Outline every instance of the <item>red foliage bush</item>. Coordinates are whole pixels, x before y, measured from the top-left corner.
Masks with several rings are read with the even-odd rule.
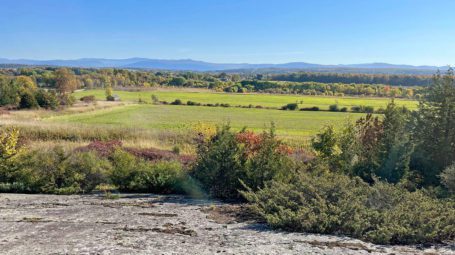
[[[185,165],[187,165],[194,161],[195,157],[188,155],[178,155],[170,151],[162,150],[154,148],[124,148],[124,150],[134,155],[134,156],[142,158],[150,161],[169,160],[175,160],[179,161]]]
[[[236,141],[244,145],[247,155],[253,155],[260,149],[261,145],[263,139],[261,135],[258,135],[251,131],[243,131],[236,134]]]
[[[256,152],[260,150],[263,145],[264,141],[268,137],[263,137],[268,134],[255,134],[254,132],[250,131],[243,131],[236,134],[236,139],[237,141],[245,146],[246,154],[249,156],[253,156]],[[294,153],[293,148],[285,144],[284,144],[277,140],[279,144],[276,150],[276,152],[286,155],[290,155]]]
[[[117,140],[113,140],[111,141],[95,141],[90,143],[86,148],[86,150],[97,151],[98,155],[103,157],[107,157],[113,153],[117,148],[121,148],[122,146],[122,142]]]
[[[95,151],[99,156],[104,157],[109,157],[116,149],[120,148],[129,153],[139,158],[151,161],[168,160],[173,160],[180,161],[183,165],[188,165],[195,160],[195,156],[185,155],[178,155],[170,151],[162,150],[154,148],[139,148],[123,147],[121,141],[114,140],[110,141],[96,141],[92,142],[88,145],[77,149],[79,151]]]

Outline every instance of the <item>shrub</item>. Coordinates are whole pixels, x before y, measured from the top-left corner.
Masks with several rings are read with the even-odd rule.
[[[75,101],[76,100],[74,96],[70,94],[61,94],[59,97],[59,99],[60,105],[69,106],[73,105]]]
[[[224,198],[239,198],[238,190],[242,188],[239,179],[245,179],[246,175],[245,167],[246,159],[243,153],[240,145],[236,140],[235,133],[231,132],[229,126],[224,126],[219,129],[215,135],[206,142],[201,141],[197,149],[197,158],[196,163],[191,172],[192,176],[199,181],[207,193],[213,197]]]
[[[372,106],[365,106],[363,112],[366,113],[374,113],[374,107]]]
[[[238,133],[232,132],[228,126],[222,126],[214,136],[207,140],[199,139],[196,162],[191,172],[192,176],[201,183],[202,186],[208,194],[214,197],[225,199],[236,199],[240,198],[239,190],[244,189],[244,185],[249,187],[254,190],[263,187],[264,182],[277,178],[282,179],[286,178],[292,165],[288,156],[289,150],[286,146],[276,139],[273,130],[259,135],[244,130]]]
[[[315,106],[312,107],[302,108],[301,107],[301,111],[318,111],[321,109],[319,107]]]
[[[134,175],[131,180],[128,186],[128,191],[141,192],[147,192],[167,194],[172,193],[183,193],[184,191],[183,187],[186,180],[187,176],[180,163],[176,161],[160,161],[152,164],[145,162],[139,162],[138,165],[137,171],[133,172]]]
[[[351,109],[352,112],[357,112],[357,113],[361,112],[361,109],[363,109],[359,106],[352,106]]]
[[[337,104],[333,104],[329,106],[329,111],[336,112],[340,111],[339,110],[339,108]]]
[[[156,95],[152,94],[151,97],[152,103],[155,104],[159,104],[160,103],[159,99]]]
[[[440,175],[441,181],[443,184],[451,193],[455,193],[455,164],[453,164],[445,169]]]
[[[173,146],[172,151],[174,154],[179,155],[181,150],[180,151],[180,147],[178,146]]]
[[[363,113],[374,113],[374,107],[372,106],[354,106],[350,108],[352,112]]]
[[[348,108],[346,107],[342,107],[340,110],[340,112],[347,112],[348,110]]]
[[[159,161],[151,162],[138,158],[131,154],[118,148],[110,157],[113,167],[111,177],[112,183],[118,187],[120,191],[135,192],[146,192],[161,193],[165,194],[170,193],[183,193],[189,190],[196,190],[192,185],[185,170],[182,168],[182,164],[177,161]]]
[[[184,103],[179,99],[174,100],[172,103],[171,101],[171,105],[181,105]]]
[[[115,97],[111,95],[107,95],[109,96],[106,96],[106,100],[109,101],[115,101]]]
[[[39,106],[37,101],[33,93],[32,92],[27,90],[22,93],[20,97],[19,107],[21,108],[28,109],[38,108]]]
[[[35,96],[38,104],[39,104],[39,106],[44,108],[46,109],[50,109],[54,110],[58,108],[59,104],[59,101],[57,96],[55,92],[49,92],[42,89],[41,89],[39,90],[38,90]]]
[[[2,161],[12,157],[13,156],[18,152],[18,148],[17,147],[19,139],[19,130],[15,128],[11,128],[3,131],[0,131],[0,166]]]
[[[202,103],[198,103],[193,101],[187,101],[187,105],[192,106],[200,106],[201,104]]]
[[[120,149],[116,149],[110,156],[110,159],[112,163],[112,171],[110,177],[112,183],[118,187],[120,191],[125,191],[129,190],[129,186],[133,179],[136,171],[138,171],[138,166],[136,157],[131,154]]]
[[[107,157],[111,155],[115,150],[121,147],[122,147],[122,142],[117,140],[113,140],[109,141],[95,141],[90,143],[85,149],[90,150],[96,152],[99,156],[103,157]],[[85,148],[81,148],[82,151]]]
[[[87,95],[89,96],[84,96],[80,98],[80,101],[87,103],[91,103],[96,101],[96,97],[93,95]]]
[[[297,110],[298,108],[298,104],[296,103],[290,103],[286,105],[281,107],[282,110]]]
[[[260,135],[256,135],[253,133],[244,131],[237,134],[237,139],[242,145],[246,154],[248,159],[246,167],[246,179],[242,180],[244,184],[254,190],[256,190],[263,187],[264,183],[271,180],[283,180],[287,178],[292,168],[292,162],[288,156],[292,151],[291,149],[276,139],[273,128],[270,132],[264,132]],[[248,136],[244,136],[245,133]]]
[[[314,172],[302,172],[287,182],[281,182],[273,181],[267,184],[265,188],[257,191],[242,192],[246,199],[252,203],[252,208],[264,218],[271,227],[291,231],[330,234],[341,234],[350,236],[379,244],[402,244],[440,242],[453,239],[455,235],[455,208],[453,202],[446,202],[428,197],[419,191],[411,193],[394,185],[378,182],[374,186],[370,186],[358,178],[350,178],[344,175],[318,171]]]
[[[62,167],[65,171],[64,176],[67,180],[68,185],[72,183],[73,187],[76,183],[78,189],[79,189],[83,192],[89,192],[93,190],[98,184],[104,183],[108,181],[108,176],[111,170],[111,166],[110,162],[105,159],[99,158],[95,153],[89,152],[77,152],[72,154],[63,162]]]
[[[66,194],[71,193],[90,192],[99,184],[107,181],[107,176],[110,170],[111,166],[107,160],[100,158],[95,154],[90,152],[85,152],[69,153],[65,151],[60,147],[55,147],[49,150],[37,150],[20,154],[14,160],[14,164],[10,169],[8,177],[4,182],[14,184],[9,187],[14,188],[22,187],[24,190],[9,190],[15,192],[24,192],[45,193]]]
[[[381,107],[382,108],[377,109],[375,112],[375,113],[380,114],[384,114],[385,113],[385,109]]]
[[[14,162],[11,162],[11,160],[19,151],[18,145],[19,137],[19,131],[13,127],[12,129],[8,129],[0,132],[0,182],[7,182],[8,180],[10,170]]]

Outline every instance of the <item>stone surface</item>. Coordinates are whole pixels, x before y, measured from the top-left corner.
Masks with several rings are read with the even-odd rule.
[[[218,210],[229,205],[214,201],[188,199],[180,196],[165,196],[124,194],[118,199],[106,199],[99,195],[73,196],[7,194],[0,194],[0,254],[214,254],[393,254],[455,254],[455,248],[451,246],[432,247],[400,246],[380,246],[345,237],[272,231],[262,224],[242,220],[238,221],[231,210]]]

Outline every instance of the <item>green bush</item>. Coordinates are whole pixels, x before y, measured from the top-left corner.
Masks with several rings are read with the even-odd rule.
[[[49,150],[37,150],[20,154],[15,158],[5,177],[2,181],[4,188],[8,187],[12,188],[11,192],[55,193],[57,194],[78,193],[90,192],[99,184],[107,181],[107,177],[111,167],[110,163],[106,160],[100,158],[95,154],[91,152],[83,152],[69,153],[65,151],[59,146]],[[19,190],[14,190],[18,187],[22,188]]]
[[[113,168],[111,173],[110,178],[113,184],[117,186],[120,190],[125,191],[129,189],[129,186],[133,179],[135,174],[138,170],[137,158],[133,155],[120,149],[116,149],[109,157],[112,163]]]
[[[445,169],[440,175],[441,181],[443,184],[451,193],[455,193],[455,164],[453,164]]]
[[[96,97],[93,95],[86,95],[88,96],[84,96],[80,98],[80,101],[87,103],[91,103],[96,101]]]
[[[110,177],[113,184],[119,188],[119,190],[129,192],[147,192],[167,194],[172,193],[190,193],[198,188],[193,187],[193,183],[189,179],[187,172],[182,167],[181,163],[176,161],[165,161],[151,162],[140,159],[131,154],[120,149],[117,149],[110,157],[113,167]]]
[[[362,107],[360,106],[352,106],[351,109],[352,112],[358,112],[356,113],[362,112]]]
[[[354,106],[350,108],[352,112],[363,113],[374,113],[374,107],[372,106]]]
[[[55,92],[49,92],[42,89],[38,90],[35,96],[38,104],[39,104],[39,106],[46,109],[50,109],[54,110],[58,108],[59,104],[59,101],[57,96]]]
[[[372,106],[364,106],[364,113],[374,113],[374,107]]]
[[[62,167],[65,171],[64,176],[68,180],[66,181],[69,185],[70,183],[77,184],[77,186],[81,191],[85,192],[89,192],[93,190],[99,184],[108,182],[108,177],[112,167],[110,162],[97,156],[94,152],[76,152],[72,154],[63,162]]]
[[[67,106],[72,106],[75,102],[76,100],[74,96],[70,94],[61,94],[59,97],[59,99],[60,105]]]
[[[339,108],[337,104],[333,104],[329,106],[329,111],[336,112],[340,111],[339,110]]]
[[[217,131],[217,134],[208,141],[198,145],[197,156],[197,160],[195,165],[192,170],[192,176],[199,181],[207,193],[213,197],[224,198],[239,198],[238,190],[242,188],[239,179],[245,179],[246,175],[246,155],[244,155],[240,145],[236,140],[235,133],[230,131],[229,126],[224,126]]]
[[[276,139],[273,129],[269,132],[265,132],[258,136],[260,139],[260,144],[256,150],[248,159],[246,167],[246,179],[242,180],[245,185],[254,190],[256,190],[263,187],[266,182],[272,180],[287,180],[293,168],[293,161],[286,155],[286,151],[279,151],[284,148],[282,143]]]
[[[187,101],[187,105],[192,106],[200,106],[201,104],[202,103],[198,103],[193,101]]]
[[[319,107],[315,106],[311,107],[303,108],[299,109],[302,111],[319,111],[320,110]]]
[[[33,93],[32,92],[27,90],[28,91],[24,91],[20,96],[19,108],[28,109],[38,108],[39,106],[37,101]]]
[[[172,103],[171,101],[171,105],[182,105],[183,104],[182,100],[178,99],[174,100]]]
[[[300,173],[288,182],[280,182],[274,181],[267,184],[265,188],[255,192],[251,190],[247,192],[242,192],[246,199],[252,203],[252,208],[264,218],[271,227],[290,231],[307,232],[327,234],[342,234],[381,244],[435,243],[453,239],[455,235],[455,204],[431,198],[419,191],[411,193],[395,185],[378,182],[371,187],[359,178],[350,178],[344,175],[318,171]]]
[[[241,198],[239,190],[243,190],[246,186],[254,190],[262,187],[265,182],[274,179],[285,179],[291,171],[292,163],[290,159],[287,155],[286,146],[276,139],[273,129],[260,135],[245,130],[238,133],[231,131],[229,126],[223,126],[217,130],[216,135],[207,141],[201,142],[198,146],[196,163],[191,171],[191,175],[200,183],[202,187],[210,196],[225,199],[236,199]]]
[[[282,110],[297,110],[298,108],[298,104],[296,103],[290,103],[281,107]]]
[[[183,186],[187,176],[180,163],[173,161],[161,161],[152,163],[146,162],[140,162],[138,165],[137,171],[133,172],[133,176],[128,186],[128,191],[141,192],[146,192],[167,194],[172,193],[183,193],[184,191]]]

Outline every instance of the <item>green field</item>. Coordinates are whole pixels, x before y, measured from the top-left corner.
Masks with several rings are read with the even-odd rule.
[[[339,126],[349,119],[354,120],[365,114],[329,112],[285,111],[261,109],[211,107],[197,106],[177,106],[169,105],[133,104],[89,112],[51,117],[45,120],[52,122],[81,124],[92,125],[102,125],[116,127],[138,128],[158,130],[180,130],[190,128],[197,122],[219,124],[230,122],[231,126],[236,129],[240,129],[244,127],[257,131],[261,131],[270,126],[271,121],[275,123],[278,135],[292,139],[297,139],[306,138],[318,132],[324,125],[331,124]]]
[[[152,94],[158,97],[159,100],[171,102],[176,99],[180,99],[184,102],[189,100],[201,103],[227,103],[233,106],[242,105],[260,105],[266,107],[280,107],[289,103],[299,103],[299,108],[316,106],[323,110],[327,110],[330,104],[337,104],[341,107],[349,107],[362,105],[365,106],[373,106],[375,109],[384,108],[391,99],[385,98],[373,98],[351,97],[328,97],[316,96],[294,95],[258,94],[242,94],[206,92],[173,91],[159,90],[154,91],[142,91],[138,92],[116,91],[113,93],[120,96],[121,100],[126,101],[136,101],[140,100],[150,103]],[[88,95],[95,95],[100,101],[105,99],[104,90],[88,90],[74,93],[77,98]],[[397,99],[394,101],[399,105],[403,105],[410,109],[414,109],[418,106],[416,101]]]
[[[341,127],[345,121],[358,119],[366,114],[319,111],[283,111],[272,109],[264,109],[229,107],[184,106],[141,104],[128,105],[82,113],[57,116],[48,119],[47,121],[101,126],[135,128],[161,131],[159,130],[173,131],[190,129],[197,122],[217,124],[228,123],[235,129],[246,127],[255,131],[261,131],[270,126],[271,122],[274,122],[279,136],[295,140],[307,139],[318,132],[326,125],[332,124],[336,127]],[[266,107],[280,107],[289,103],[299,103],[299,107],[308,107],[317,106],[325,111],[332,104],[337,104],[341,107],[350,107],[359,105],[372,106],[376,109],[384,108],[391,99],[385,98],[337,97],[303,96],[294,95],[248,94],[219,93],[207,91],[196,91],[157,90],[153,91],[128,92],[124,91],[117,91],[113,93],[119,95],[122,101],[136,102],[140,99],[150,103],[152,95],[158,96],[159,100],[171,102],[178,98],[185,102],[189,100],[203,104],[227,103],[233,106],[260,105]],[[88,95],[95,95],[98,100],[105,100],[104,90],[88,90],[74,93],[77,98]],[[417,102],[409,100],[396,100],[397,104],[413,109],[417,106]]]

